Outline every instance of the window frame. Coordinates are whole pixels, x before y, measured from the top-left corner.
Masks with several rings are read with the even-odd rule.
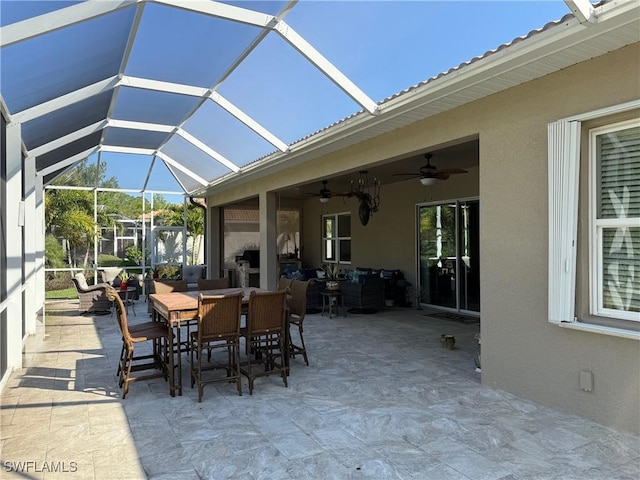
[[[620,131],[640,126],[640,119],[635,118],[624,121],[608,123],[605,125],[589,129],[588,134],[589,143],[588,162],[588,198],[589,204],[588,208],[589,226],[589,306],[591,315],[635,322],[640,322],[640,312],[631,311],[608,308],[604,306],[604,278],[603,230],[611,228],[638,227],[640,223],[640,217],[605,219],[598,219],[598,194],[599,190],[598,179],[598,159],[597,140],[598,136],[608,133]]]
[[[582,184],[581,165],[588,170],[589,156],[580,154],[588,148],[588,128],[583,129],[583,122],[590,122],[593,128],[609,125],[640,117],[640,98],[626,102],[559,119],[548,124],[548,262],[548,322],[567,329],[632,339],[640,342],[640,323],[621,319],[590,315],[590,280],[589,263],[590,247],[589,243],[590,227],[588,223],[590,203],[588,171]],[[578,241],[583,246],[585,270],[578,275],[577,268]],[[583,185],[586,198],[578,197],[578,185]],[[577,224],[579,216],[584,217],[584,230]],[[579,293],[588,296],[579,302],[575,302]],[[576,285],[577,281],[583,282],[585,291]],[[580,203],[582,212],[578,216]]]
[[[330,264],[351,264],[351,260],[341,260],[341,243],[344,241],[348,241],[351,245],[351,228],[348,236],[341,236],[339,226],[339,217],[348,217],[350,227],[351,225],[351,212],[337,212],[335,213],[321,215],[322,258],[322,262]],[[336,236],[329,237],[325,235],[326,231],[325,226],[327,219],[332,219],[334,223],[336,232]],[[335,259],[327,259],[327,245],[329,241],[334,245],[335,253]]]

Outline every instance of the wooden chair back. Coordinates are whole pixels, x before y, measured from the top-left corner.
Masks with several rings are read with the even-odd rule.
[[[200,343],[203,340],[211,340],[217,338],[223,339],[233,337],[239,337],[240,333],[240,328],[241,310],[243,294],[241,292],[237,294],[227,295],[206,295],[200,294],[198,301],[198,339]]]
[[[308,281],[303,281],[296,279],[291,283],[290,290],[290,298],[288,304],[290,314],[295,315],[300,318],[303,318],[306,312],[307,296],[307,291],[309,283]]]
[[[155,294],[161,294],[175,292],[182,292],[187,291],[187,280],[163,280],[153,279],[154,289]]]
[[[251,292],[249,299],[247,327],[249,337],[282,332],[285,322],[286,306],[288,290],[280,290],[275,292]]]
[[[198,290],[209,290],[222,289],[229,288],[229,279],[225,277],[221,278],[213,279],[198,279],[197,282],[198,286]]]

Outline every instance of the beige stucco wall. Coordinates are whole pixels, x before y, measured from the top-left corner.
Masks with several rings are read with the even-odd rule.
[[[375,214],[366,228],[357,223],[356,203],[335,199],[325,206],[314,200],[305,201],[303,219],[303,251],[306,264],[320,264],[320,217],[322,213],[352,211],[352,265],[402,269],[415,284],[415,204],[444,199],[480,196],[482,379],[483,383],[622,429],[640,433],[640,342],[611,336],[562,329],[547,322],[547,124],[558,119],[640,98],[640,46],[631,46],[421,122],[325,157],[314,163],[290,168],[278,175],[210,199],[222,203],[261,189],[319,179],[334,173],[412,152],[421,152],[456,139],[478,136],[480,148],[479,167],[427,190],[414,181],[382,186],[380,212]],[[580,370],[593,371],[594,390],[588,393],[580,390],[578,382]]]
[[[307,266],[320,266],[322,257],[321,244],[318,240],[321,236],[321,218],[323,214],[330,213],[350,212],[352,216],[351,228],[352,250],[352,262],[344,268],[363,267],[393,269],[401,269],[408,281],[416,286],[416,205],[443,200],[450,200],[463,197],[478,197],[478,178],[479,168],[468,168],[469,173],[464,175],[452,175],[449,180],[428,188],[423,187],[416,179],[404,181],[381,187],[381,209],[371,217],[367,226],[362,226],[358,220],[358,202],[354,199],[332,198],[328,204],[322,204],[316,199],[305,202],[304,211],[303,257]]]

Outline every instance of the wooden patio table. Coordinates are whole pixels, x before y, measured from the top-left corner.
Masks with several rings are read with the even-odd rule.
[[[169,338],[168,371],[170,392],[171,396],[182,395],[182,374],[180,326],[198,319],[198,298],[200,294],[207,295],[228,295],[243,292],[243,309],[248,305],[251,292],[264,292],[265,290],[253,287],[245,287],[243,288],[233,288],[165,293],[161,294],[153,294],[149,296],[153,306],[152,314],[154,321],[165,321],[169,327]],[[286,315],[284,338],[285,344],[284,351],[288,352],[288,330],[289,326],[288,315]],[[283,359],[288,369],[289,355],[283,355]],[[177,358],[173,357],[177,354]]]

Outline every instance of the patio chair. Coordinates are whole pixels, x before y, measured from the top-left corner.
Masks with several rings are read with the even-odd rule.
[[[289,320],[290,326],[298,326],[299,345],[294,343],[289,330],[289,354],[292,359],[297,355],[302,355],[307,366],[309,365],[307,353],[303,335],[303,323],[306,313],[308,281],[293,280],[290,287],[289,312]]]
[[[186,292],[188,289],[186,280],[160,279],[154,279],[153,282],[154,294],[162,294],[176,292]],[[190,326],[195,323],[195,320],[189,320],[182,323],[186,328],[186,336],[187,340],[181,342],[184,351],[188,351],[189,344],[188,340],[190,331]],[[148,303],[148,311],[151,313],[153,306],[152,298]]]
[[[165,347],[168,341],[168,327],[160,322],[148,322],[143,329],[142,324],[135,329],[129,329],[126,309],[122,300],[115,289],[109,286],[107,290],[107,296],[115,305],[119,326],[121,330],[123,343],[119,360],[119,364],[117,373],[119,377],[119,386],[123,389],[121,398],[125,399],[129,389],[129,384],[139,380],[145,380],[160,377],[166,377],[166,356]],[[152,354],[135,355],[135,345],[151,341],[152,343]],[[132,377],[132,372],[152,370],[159,370],[150,374]]]
[[[286,277],[281,276],[278,280],[278,283],[277,290],[285,290],[290,287],[291,284],[293,280]]]
[[[106,290],[109,285],[105,283],[89,286],[83,273],[78,273],[71,279],[76,289],[79,300],[79,310],[81,313],[94,312],[110,312],[112,304],[110,300],[107,297]]]
[[[353,311],[359,313],[374,313],[385,308],[384,285],[384,280],[376,276],[368,276],[358,281],[348,281],[342,282],[340,287],[344,305]]]
[[[240,369],[241,373],[247,377],[249,384],[249,394],[253,394],[254,381],[257,377],[266,376],[276,373],[280,374],[286,387],[288,387],[287,378],[287,369],[285,365],[284,351],[287,291],[282,290],[274,292],[251,292],[249,302],[246,328],[241,328],[241,336],[245,337],[248,353],[246,362],[242,363]],[[257,370],[259,365],[264,367],[262,371]],[[252,359],[251,353],[255,354],[256,358]]]
[[[181,278],[187,281],[187,290],[197,290],[197,281],[206,277],[206,265],[188,265],[181,268]]]
[[[180,292],[187,291],[187,280],[165,280],[153,279],[154,293],[159,294],[175,292]]]
[[[224,277],[223,278],[211,279],[197,279],[198,290],[209,290],[222,289],[229,288],[229,279]]]
[[[122,267],[105,267],[100,270],[103,283],[107,283],[112,286],[116,287],[120,284],[119,277],[123,270]],[[117,278],[118,280],[116,284]]]
[[[217,382],[227,382],[235,380],[237,386],[238,394],[242,396],[241,375],[239,369],[240,328],[241,308],[243,293],[229,295],[199,295],[198,306],[198,330],[189,335],[191,367],[191,389],[197,382],[198,388],[198,401],[202,402],[203,390],[205,385]],[[211,362],[211,353],[216,350],[226,350],[226,361],[217,362],[214,354],[214,361]],[[208,358],[211,363],[208,367],[203,367],[202,357],[205,349],[208,353]],[[221,369],[226,371],[226,376],[216,376],[204,373]]]

